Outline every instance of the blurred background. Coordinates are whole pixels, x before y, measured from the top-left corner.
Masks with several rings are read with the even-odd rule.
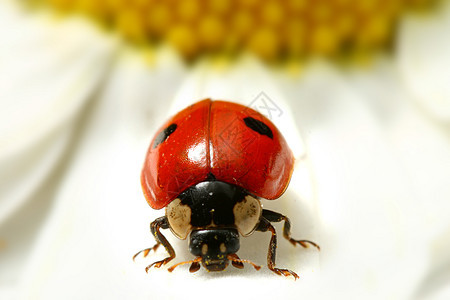
[[[243,51],[249,52],[267,62],[289,62],[303,60],[313,56],[333,57],[340,60],[351,59],[364,59],[379,50],[392,49],[399,20],[408,11],[425,12],[436,6],[437,0],[366,0],[362,1],[342,0],[331,0],[311,1],[303,0],[269,1],[243,0],[244,1],[222,0],[202,1],[198,0],[172,1],[136,0],[131,1],[115,0],[94,1],[76,0],[35,0],[36,7],[51,6],[59,15],[78,14],[87,16],[104,28],[116,31],[129,42],[141,46],[154,46],[166,43],[176,49],[178,53],[188,60],[208,55],[223,55],[229,58],[238,55]]]
[[[450,299],[450,2],[443,0],[282,0],[209,0],[162,1],[150,0],[4,0],[0,2],[0,299],[140,299],[192,297],[274,297],[326,299]],[[164,249],[134,262],[130,258],[140,250],[155,244],[148,228],[151,221],[165,212],[151,210],[140,191],[139,176],[145,153],[156,129],[171,115],[190,104],[207,97],[238,102],[259,110],[274,122],[287,139],[298,161],[289,189],[278,201],[264,201],[264,206],[290,216],[294,238],[315,240],[322,250],[296,248],[279,238],[277,265],[295,270],[301,277],[296,282],[276,276],[265,267],[260,271],[230,269],[214,275],[202,270],[192,275],[181,267],[169,274],[165,269],[144,273],[145,266],[165,256]],[[258,233],[241,241],[240,256],[265,266],[269,235]],[[177,251],[177,262],[190,259],[186,241],[178,241],[168,231],[166,235]]]

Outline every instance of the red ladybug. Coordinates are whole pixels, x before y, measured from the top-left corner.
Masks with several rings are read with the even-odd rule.
[[[295,272],[285,269],[275,268],[275,257],[277,244],[275,228],[269,223],[284,221],[283,236],[294,245],[299,244],[304,247],[310,244],[320,249],[315,243],[305,240],[295,240],[290,237],[290,221],[286,216],[263,208],[259,198],[276,199],[283,194],[289,183],[293,168],[294,160],[293,155],[281,133],[277,129],[266,117],[252,109],[235,103],[206,99],[190,106],[181,111],[162,126],[152,141],[148,150],[141,175],[141,185],[147,201],[152,208],[157,209],[166,208],[165,216],[159,218],[151,223],[151,231],[157,242],[155,246],[138,252],[134,257],[143,251],[145,257],[151,250],[155,250],[162,244],[170,256],[147,266],[146,271],[153,266],[158,268],[175,258],[175,251],[159,230],[170,228],[174,235],[181,239],[186,239],[189,235],[189,250],[196,258],[190,261],[180,263],[170,267],[169,271],[182,264],[191,263],[190,271],[194,272],[200,269],[200,262],[209,271],[225,270],[230,260],[234,267],[242,268],[244,262],[252,264],[256,269],[261,268],[247,260],[241,260],[236,253],[239,249],[239,236],[247,236],[256,231],[268,231],[272,233],[268,254],[268,268],[279,275],[298,277]]]

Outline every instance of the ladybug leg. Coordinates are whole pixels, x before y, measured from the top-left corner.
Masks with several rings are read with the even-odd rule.
[[[279,275],[288,276],[292,276],[296,279],[300,278],[296,273],[292,271],[287,269],[283,269],[275,268],[275,263],[277,243],[277,238],[275,229],[263,215],[260,219],[260,222],[256,230],[264,232],[269,231],[272,233],[271,239],[269,245],[267,260],[268,268],[275,273]]]
[[[244,268],[244,264],[242,263],[248,263],[252,265],[256,270],[259,270],[261,267],[248,260],[242,259],[241,259],[236,255],[238,254],[231,254],[227,255],[228,260],[230,260],[231,261],[233,266],[240,269]]]
[[[154,246],[140,251],[136,253],[133,257],[133,262],[137,256],[141,253],[145,253],[142,255],[146,258],[149,253],[149,252],[153,250],[154,251],[156,251],[159,247],[161,245],[160,243],[156,243]]]
[[[200,265],[199,263],[202,259],[203,258],[199,256],[193,260],[181,262],[177,264],[174,265],[167,270],[170,272],[171,272],[177,267],[181,265],[183,265],[191,263],[189,270],[192,274],[200,269]]]
[[[262,216],[268,220],[270,222],[280,222],[284,220],[283,233],[284,238],[286,238],[289,242],[295,246],[299,243],[302,247],[307,248],[308,244],[313,246],[320,250],[320,247],[315,243],[311,241],[307,240],[296,240],[292,238],[291,239],[290,227],[291,229],[291,224],[289,218],[279,213],[272,211],[264,209],[263,208]]]
[[[152,235],[154,236],[157,243],[154,247],[148,249],[154,249],[158,248],[161,243],[169,254],[169,256],[162,260],[153,263],[146,267],[146,273],[152,267],[159,268],[164,265],[171,261],[171,260],[175,258],[175,252],[173,248],[164,236],[160,231],[160,229],[169,229],[169,224],[165,215],[153,221],[150,225]],[[145,252],[147,250],[143,250],[145,255]]]

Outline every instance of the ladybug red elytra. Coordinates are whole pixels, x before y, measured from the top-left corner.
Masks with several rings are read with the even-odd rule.
[[[319,245],[307,240],[296,240],[291,238],[290,231],[291,224],[287,217],[279,213],[262,208],[260,199],[277,199],[283,194],[289,183],[293,169],[294,157],[284,138],[274,125],[260,113],[250,108],[234,103],[207,99],[189,106],[174,116],[161,127],[149,147],[141,175],[141,184],[146,200],[153,209],[166,208],[165,216],[158,218],[150,224],[151,231],[156,240],[156,245],[138,252],[133,259],[141,252],[146,257],[151,250],[155,250],[162,244],[170,255],[166,258],[147,266],[146,271],[153,267],[159,268],[175,258],[175,251],[159,229],[170,229],[174,235],[181,239],[189,238],[189,250],[197,258],[171,266],[169,271],[182,264],[191,264],[189,271],[194,272],[200,269],[200,264],[209,271],[217,271],[224,270],[230,262],[237,268],[243,268],[243,263],[249,263],[257,269],[261,268],[248,260],[240,259],[236,253],[240,247],[239,236],[248,236],[255,231],[272,232],[267,259],[269,269],[279,275],[298,277],[296,273],[287,269],[275,268],[275,259],[277,243],[275,229],[270,223],[284,221],[283,236],[294,245],[299,244],[304,247],[312,245],[319,249]]]

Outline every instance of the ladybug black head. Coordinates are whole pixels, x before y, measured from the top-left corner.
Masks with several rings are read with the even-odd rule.
[[[240,268],[244,266],[236,253],[239,249],[239,235],[246,236],[252,233],[256,228],[260,220],[262,208],[259,200],[240,187],[216,180],[199,182],[182,193],[166,207],[167,220],[173,233],[179,238],[184,239],[190,236],[189,248],[191,253],[196,257],[190,270],[195,272],[199,267],[199,261],[209,271],[220,271],[226,268],[230,259],[235,267]]]
[[[228,255],[236,253],[239,249],[240,245],[239,240],[239,235],[237,230],[233,228],[223,228],[219,229],[216,228],[212,229],[193,230],[190,236],[189,250],[194,255],[202,258],[202,265],[209,271],[220,271],[225,269],[229,262]]]

